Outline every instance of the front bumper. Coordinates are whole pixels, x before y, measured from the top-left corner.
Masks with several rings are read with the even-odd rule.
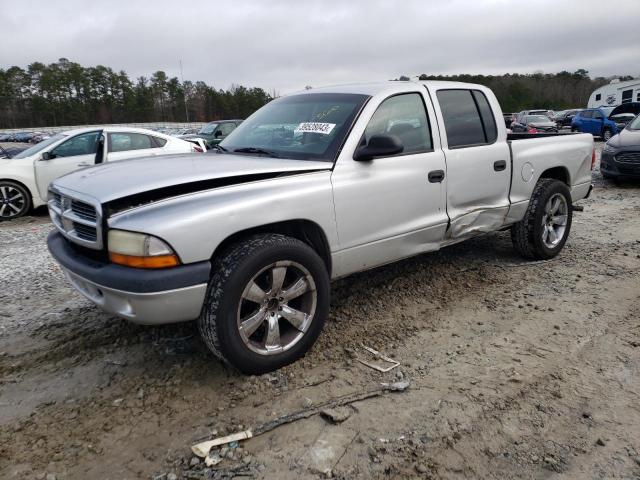
[[[73,286],[83,295],[105,311],[139,324],[161,324],[193,320],[199,316],[205,297],[211,265],[208,261],[159,270],[148,270],[125,267],[94,259],[80,253],[58,231],[50,232],[47,242],[50,251]]]
[[[600,170],[603,175],[614,177],[621,177],[621,176],[633,178],[640,178],[640,163],[634,163],[620,162],[614,157],[619,153],[623,153],[623,151],[613,153],[605,152],[603,151],[600,162]]]

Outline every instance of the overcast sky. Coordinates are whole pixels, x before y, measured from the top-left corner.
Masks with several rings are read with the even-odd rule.
[[[396,0],[243,0],[225,1],[203,0],[110,0],[12,1],[0,10],[0,67],[25,66],[34,61],[49,63],[63,57],[87,66],[100,64],[128,72],[131,78],[161,70],[172,76],[180,76],[179,62],[182,58],[185,80],[202,80],[218,88],[227,88],[234,83],[285,93],[308,86],[390,79],[400,75],[469,73],[552,72],[585,68],[593,77],[618,74],[640,76],[640,0]]]

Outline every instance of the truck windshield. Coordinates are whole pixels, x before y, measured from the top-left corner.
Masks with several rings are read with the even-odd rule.
[[[260,150],[271,156],[291,159],[333,161],[360,109],[370,97],[366,95],[354,94],[320,93],[309,93],[284,97],[273,101],[263,107],[246,120],[219,144],[230,153],[253,154],[261,154]]]
[[[38,153],[43,150],[50,145],[60,140],[67,135],[61,134],[56,134],[45,140],[27,149],[12,157],[14,159],[19,159],[28,157]]]

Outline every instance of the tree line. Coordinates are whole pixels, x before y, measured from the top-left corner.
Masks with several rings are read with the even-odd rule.
[[[227,118],[245,118],[275,97],[260,89],[234,85],[227,90],[216,89],[203,82],[180,81],[159,70],[149,77],[141,76],[132,80],[124,70],[117,71],[105,66],[86,67],[64,58],[48,65],[38,62],[32,63],[25,68],[14,66],[0,70],[0,128],[40,127],[108,123],[122,123],[208,121]],[[515,112],[529,108],[541,108],[560,109],[585,107],[591,92],[611,80],[603,77],[591,78],[586,70],[580,69],[574,72],[563,71],[555,74],[536,73],[530,74],[476,75],[464,74],[447,76],[424,74],[419,76],[419,80],[438,80],[461,81],[485,85],[495,92],[504,111]],[[405,75],[397,80],[409,80]],[[633,77],[619,77],[625,81]]]
[[[149,122],[201,122],[227,118],[245,118],[273,98],[262,89],[234,85],[227,90],[216,89],[203,82],[180,81],[175,77],[168,77],[164,71],[157,71],[149,77],[141,76],[132,80],[124,70],[117,71],[105,66],[86,67],[63,58],[48,65],[38,62],[31,63],[25,69],[15,66],[0,70],[0,128],[42,127],[87,124]]]
[[[529,74],[477,75],[464,74],[447,76],[423,74],[419,76],[419,80],[434,80],[457,81],[481,84],[491,88],[497,97],[504,112],[516,112],[527,109],[536,108],[545,108],[556,110],[575,108],[585,108],[591,93],[596,89],[610,82],[611,78],[619,78],[623,81],[634,79],[630,76],[616,77],[604,77],[590,78],[588,70],[580,69],[574,72],[563,71],[555,74],[535,73]],[[409,80],[408,76],[401,76],[398,80]]]

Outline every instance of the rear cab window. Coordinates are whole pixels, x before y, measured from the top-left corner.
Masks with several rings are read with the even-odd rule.
[[[436,93],[444,121],[448,141],[448,145],[450,149],[492,144],[497,140],[497,128],[493,112],[484,93],[478,90],[458,89],[440,90]]]

